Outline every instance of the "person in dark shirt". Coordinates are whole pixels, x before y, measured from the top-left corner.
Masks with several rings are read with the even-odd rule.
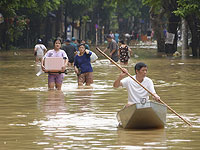
[[[76,38],[74,37],[72,37],[72,39],[70,43],[71,45],[75,47],[76,51],[78,51],[78,42]]]
[[[85,49],[85,45],[83,44],[81,44],[78,46],[79,52],[75,57],[74,63],[75,69],[75,73],[77,74],[78,78],[78,86],[83,86],[84,83],[86,83],[86,86],[91,86],[89,85],[93,83],[93,69],[91,65],[90,58],[90,57],[92,54],[92,52],[88,50]]]
[[[125,44],[123,40],[120,40],[119,43],[119,48],[118,53],[120,60],[120,64],[123,65],[128,65],[128,61],[130,57],[132,54],[132,52],[129,46]]]
[[[114,60],[116,63],[118,60],[118,45],[114,39],[112,39],[112,38],[109,34],[107,37],[108,45],[106,49],[103,51],[105,52],[109,49],[110,50],[110,54],[109,55],[113,61]]]
[[[75,47],[70,44],[71,40],[70,39],[66,39],[65,42],[65,43],[62,47],[62,48],[66,53],[68,57],[69,61],[68,62],[68,66],[71,67],[74,65],[74,59],[76,50]]]

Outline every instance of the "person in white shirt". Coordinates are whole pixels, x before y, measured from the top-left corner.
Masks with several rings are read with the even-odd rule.
[[[115,81],[113,85],[113,87],[117,88],[121,86],[126,88],[128,92],[128,104],[125,106],[128,106],[137,103],[142,103],[144,100],[147,101],[149,100],[149,95],[150,95],[145,89],[132,79],[129,77],[124,78],[127,74],[128,73],[127,69],[123,68],[123,71]],[[142,62],[140,62],[135,65],[135,73],[137,74],[132,77],[134,78],[138,81],[147,89],[152,93],[154,94],[153,100],[160,101],[160,98],[156,93],[153,82],[150,78],[146,77],[147,71],[147,65]]]
[[[40,39],[39,38],[37,44],[36,44],[34,49],[35,61],[37,62],[41,62],[42,58],[47,51],[47,49],[43,43],[42,45],[42,40]]]

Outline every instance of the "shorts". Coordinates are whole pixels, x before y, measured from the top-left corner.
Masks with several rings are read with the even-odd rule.
[[[110,58],[116,62],[118,62],[118,56],[114,56],[116,57],[112,57]]]
[[[35,56],[39,59],[42,59],[43,55],[37,55]]]
[[[78,76],[78,83],[84,83],[82,84],[87,83],[88,83],[92,84],[93,82],[93,72],[85,72],[87,73],[83,73]]]
[[[55,83],[62,84],[64,78],[64,74],[63,73],[59,74],[57,73],[55,74],[48,74],[48,83],[50,83],[54,82]]]
[[[69,63],[73,63],[74,62],[74,58],[69,58],[68,62],[69,60]]]

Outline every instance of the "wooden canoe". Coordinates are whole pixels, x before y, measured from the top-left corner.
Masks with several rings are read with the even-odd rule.
[[[164,128],[166,121],[167,107],[164,105],[160,103],[152,101],[149,101],[143,104],[139,103],[131,105],[127,107],[125,107],[117,113],[117,118],[119,122],[120,126],[121,126],[125,129],[139,129],[158,128]]]

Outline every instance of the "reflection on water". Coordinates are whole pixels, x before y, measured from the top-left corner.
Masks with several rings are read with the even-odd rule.
[[[166,129],[158,130],[125,130],[117,127],[118,123],[116,118],[116,114],[124,105],[127,101],[127,91],[121,88],[115,89],[111,86],[120,72],[117,68],[108,61],[104,59],[93,63],[94,75],[94,83],[90,89],[85,87],[79,88],[77,85],[77,78],[74,72],[70,69],[64,80],[62,91],[48,91],[47,84],[47,74],[36,75],[40,68],[33,60],[32,52],[19,52],[20,55],[13,56],[13,52],[0,57],[0,75],[1,79],[0,98],[0,135],[0,149],[4,150],[17,149],[21,150],[34,149],[52,150],[57,149],[67,150],[70,149],[96,149],[104,149],[108,150],[117,149],[150,149],[199,149],[200,145],[199,141],[200,121],[200,106],[199,99],[200,95],[199,91],[200,85],[200,60],[196,59],[190,59],[186,60],[161,58],[153,59],[132,59],[126,67],[132,75],[134,72],[133,65],[139,61],[143,61],[148,64],[149,71],[148,75],[154,81],[157,93],[161,96],[162,100],[165,102],[184,118],[191,122],[193,126],[189,127],[174,114],[168,111]]]
[[[165,129],[149,130],[130,130],[118,129],[117,133],[118,135],[118,141],[120,145],[121,148],[132,150],[135,149],[165,149],[167,148],[166,141],[166,133]]]
[[[46,100],[44,102],[40,102],[40,106],[41,112],[45,114],[45,117],[34,121],[30,124],[39,126],[41,131],[43,131],[43,135],[47,138],[43,139],[39,139],[35,144],[46,147],[45,144],[49,148],[70,148],[74,147],[78,149],[87,149],[91,147],[91,145],[100,144],[99,140],[98,140],[92,136],[97,135],[103,135],[102,131],[113,130],[112,128],[117,128],[115,127],[116,121],[113,113],[109,114],[104,112],[95,112],[95,111],[92,105],[92,99],[91,101],[93,89],[91,88],[78,88],[74,97],[70,100],[66,99],[64,100],[65,96],[64,96],[63,92],[57,91],[48,91],[48,95]],[[50,140],[55,142],[53,144],[49,142],[49,138]],[[63,142],[62,139],[66,139]],[[87,144],[91,144],[90,146]]]
[[[48,91],[48,95],[47,100],[44,101],[42,105],[43,109],[42,107],[42,113],[43,111],[46,115],[47,113],[47,116],[56,115],[58,113],[62,113],[66,112],[66,108],[65,104],[64,95],[61,91]]]

